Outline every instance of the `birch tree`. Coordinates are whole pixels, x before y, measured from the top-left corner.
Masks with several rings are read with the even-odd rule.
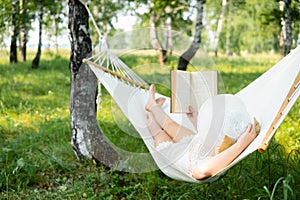
[[[36,2],[34,1],[23,0],[19,0],[19,11],[18,16],[19,20],[19,31],[20,29],[19,38],[19,43],[20,57],[20,61],[26,61],[27,57],[27,44],[29,35],[28,34],[29,31],[32,27],[32,22],[34,19],[36,7]]]
[[[265,8],[263,15],[262,22],[264,26],[264,32],[269,35],[273,36],[275,42],[273,44],[275,50],[279,50],[282,56],[287,55],[290,51],[296,44],[297,38],[300,28],[299,23],[300,25],[300,5],[299,1],[285,0],[272,0],[274,1],[268,2],[268,6],[271,2],[273,4],[272,9]]]
[[[25,0],[18,0],[20,1],[19,6],[20,4],[20,15],[22,19],[23,19],[21,24],[20,25],[20,51],[21,55],[20,60],[22,61],[26,61],[26,49],[27,37],[26,24],[24,19],[25,17]]]
[[[38,1],[39,12],[38,16],[39,26],[39,32],[38,49],[36,55],[33,61],[32,62],[32,68],[38,68],[40,60],[41,55],[42,39],[42,35],[43,19],[43,11],[44,13],[43,6],[43,1],[41,0]]]
[[[284,56],[288,54],[290,52],[292,44],[292,24],[291,7],[291,0],[284,0],[279,2],[281,3],[283,8],[282,9],[283,13],[284,13],[283,17],[283,21],[282,26],[283,26],[284,44]]]
[[[157,53],[158,57],[158,61],[160,65],[163,65],[164,63],[164,59],[162,46],[158,38],[156,28],[155,22],[156,20],[156,16],[153,10],[152,10],[150,14],[150,37],[151,43],[153,47]]]
[[[71,122],[72,134],[71,141],[74,151],[78,158],[87,158],[97,162],[101,161],[105,164],[110,165],[116,161],[117,155],[113,149],[104,138],[98,126],[96,115],[96,102],[95,104],[96,94],[97,78],[88,66],[88,65],[82,62],[82,59],[91,56],[92,48],[92,44],[89,32],[88,13],[84,6],[77,0],[69,0],[68,4],[69,6],[69,21],[68,25],[70,33],[71,51],[70,61],[71,83],[70,104]]]
[[[215,56],[219,55],[218,54],[218,52],[219,40],[222,29],[222,27],[225,15],[226,8],[227,2],[227,0],[222,0],[222,7],[220,15],[218,22],[217,29],[215,36],[215,40],[214,49]]]
[[[19,5],[18,4],[18,0],[12,0],[12,4],[11,21],[11,30],[12,34],[11,36],[10,53],[10,63],[16,63],[18,61],[17,56],[17,38],[19,33],[18,26],[18,17],[17,19],[18,13],[17,15]]]
[[[186,70],[187,68],[187,66],[196,53],[200,46],[202,29],[203,27],[203,21],[202,23],[203,17],[203,9],[205,1],[206,0],[197,0],[197,7],[196,5],[197,11],[196,21],[194,37],[191,46],[180,56],[178,64],[177,69],[182,70]]]
[[[173,49],[172,34],[172,30],[179,30],[186,31],[189,35],[190,31],[190,27],[192,23],[190,11],[190,5],[192,1],[188,0],[187,1],[177,0],[165,0],[167,1],[153,0],[148,1],[140,0],[136,0],[137,6],[144,5],[149,7],[149,11],[142,14],[136,13],[141,20],[141,26],[150,26],[150,39],[152,47],[157,51],[158,59],[158,63],[162,64],[167,61],[167,57],[168,51],[171,55]],[[162,37],[161,37],[160,32],[162,32]]]

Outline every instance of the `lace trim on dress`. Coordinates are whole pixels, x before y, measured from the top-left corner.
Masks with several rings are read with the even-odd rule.
[[[159,151],[165,148],[174,142],[168,141],[164,141],[160,143],[156,146],[157,151],[158,150]]]
[[[156,148],[158,151],[164,149],[171,144],[177,144],[184,143],[189,140],[191,140],[196,136],[194,135],[187,135],[189,136],[185,136],[178,142],[177,143],[169,141],[164,141],[158,144],[158,146]]]

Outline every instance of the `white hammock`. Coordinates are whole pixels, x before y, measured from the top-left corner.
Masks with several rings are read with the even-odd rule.
[[[172,179],[198,183],[205,182],[211,182],[217,179],[229,169],[248,155],[258,149],[261,153],[265,151],[279,126],[293,105],[297,100],[300,94],[300,47],[298,47],[278,63],[250,84],[235,95],[239,96],[245,104],[250,115],[256,117],[261,126],[261,130],[258,136],[232,163],[212,177],[202,181],[197,180],[190,176],[187,171],[174,163],[173,164],[165,154],[156,150],[153,139],[146,125],[146,115],[144,107],[148,99],[147,84],[124,63],[108,49],[105,41],[86,3],[80,0],[87,10],[96,29],[100,39],[101,45],[100,53],[94,57],[84,60],[90,67],[128,119],[138,132],[145,143],[160,170]],[[169,112],[170,104],[170,99],[165,97],[164,111],[174,120],[180,124],[184,124],[187,128],[194,129],[192,125],[185,114],[173,114]],[[164,96],[159,94],[157,96]]]
[[[299,86],[300,74],[300,46],[294,50],[273,67],[235,95],[239,96],[244,102],[250,115],[256,117],[261,126],[261,130],[258,136],[243,153],[238,156],[233,162],[224,169],[212,177],[203,181],[196,180],[188,174],[188,172],[169,160],[163,153],[156,150],[152,137],[146,126],[146,115],[144,107],[148,99],[148,93],[146,83],[131,70],[116,56],[111,53],[105,45],[100,54],[93,58],[83,61],[87,63],[120,108],[138,132],[145,143],[160,170],[171,178],[189,182],[210,182],[215,180],[220,177],[223,173],[251,153],[258,149],[262,152],[265,151],[277,129],[299,96],[300,92]],[[173,120],[193,130],[193,126],[189,121],[185,114],[173,114],[169,112],[170,101],[169,97],[165,97],[166,101],[163,109]]]

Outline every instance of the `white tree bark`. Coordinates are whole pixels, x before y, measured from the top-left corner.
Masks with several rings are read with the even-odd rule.
[[[71,72],[71,87],[70,104],[71,120],[72,134],[71,141],[74,151],[78,158],[86,158],[91,159],[96,162],[101,162],[109,166],[113,165],[117,160],[117,155],[113,149],[104,138],[98,126],[96,115],[96,94],[97,78],[88,66],[87,64],[82,63],[82,59],[91,56],[92,48],[91,38],[88,31],[89,27],[88,21],[89,17],[85,7],[77,0],[69,0],[69,25],[71,45],[70,70]]]
[[[41,55],[42,41],[42,35],[43,19],[43,7],[42,2],[44,1],[40,0],[38,1],[39,3],[39,36],[38,49],[35,57],[33,61],[32,62],[32,68],[38,68],[40,60]]]
[[[20,40],[19,38],[20,44],[20,61],[26,61],[26,52],[27,36],[27,32],[25,26],[26,26],[24,22],[20,24]],[[25,13],[24,12],[24,0],[19,0],[20,10],[20,15],[22,18]]]
[[[57,55],[58,53],[58,37],[59,33],[58,28],[59,30],[58,24],[55,19],[55,17],[53,17],[52,20],[53,25],[54,29],[54,35],[53,42],[54,50],[54,54]]]
[[[279,42],[280,48],[283,55],[284,56],[288,54],[290,52],[292,44],[292,26],[291,7],[291,0],[281,0],[283,1],[279,1],[280,10],[283,14],[282,18],[281,19],[282,30],[280,35]]]
[[[194,56],[198,50],[200,46],[202,29],[203,27],[202,18],[203,20],[203,8],[205,0],[197,0],[197,13],[195,31],[194,38],[192,43],[188,50],[183,53],[179,59],[179,63],[178,64],[177,69],[182,70],[186,70],[187,68],[187,66],[190,61]]]
[[[285,32],[284,49],[284,55],[285,55],[289,54],[291,49],[292,43],[292,24],[291,7],[291,0],[284,0],[285,6],[285,18],[284,16],[285,22]]]
[[[214,49],[215,56],[219,55],[218,54],[218,50],[219,42],[220,34],[222,30],[222,27],[225,16],[227,1],[228,0],[222,0],[222,7],[220,15],[218,22],[216,34],[215,33]]]
[[[151,12],[150,21],[150,36],[152,47],[156,50],[158,57],[158,61],[160,65],[162,65],[164,64],[164,60],[163,56],[162,47],[159,41],[157,36],[156,29],[155,21],[156,19],[154,11]]]
[[[162,65],[164,64],[163,51],[162,46],[157,36],[156,23],[156,16],[155,11],[151,8],[153,4],[152,0],[149,1],[150,5],[150,38],[152,47],[156,50],[158,57],[158,61],[160,65]]]
[[[165,24],[164,37],[164,61],[166,57],[166,56],[168,49],[170,52],[170,54],[172,54],[173,46],[172,34],[171,17],[167,17]]]

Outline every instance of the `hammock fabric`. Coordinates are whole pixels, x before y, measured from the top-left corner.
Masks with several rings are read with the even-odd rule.
[[[214,176],[202,181],[196,180],[192,177],[176,163],[172,162],[161,152],[156,150],[152,137],[146,126],[146,115],[144,107],[148,99],[148,93],[146,83],[131,70],[116,56],[111,53],[105,44],[98,57],[83,60],[87,63],[120,108],[138,132],[145,143],[160,170],[169,177],[178,180],[189,182],[211,182],[217,179],[229,169],[248,155],[257,150],[264,152],[282,121],[298,98],[300,93],[299,85],[300,75],[299,71],[300,67],[300,47],[296,48],[292,52],[246,87],[234,95],[241,98],[251,116],[255,116],[260,123],[261,127],[260,135],[228,166]],[[174,114],[170,113],[170,97],[165,97],[166,101],[163,107],[164,111],[174,120],[180,124],[184,124],[187,128],[194,129],[192,125],[185,114]],[[163,95],[157,94],[158,97]]]
[[[124,63],[108,49],[106,43],[86,3],[80,0],[85,7],[89,14],[99,36],[100,42],[100,50],[99,54],[91,58],[84,60],[90,67],[125,115],[135,128],[145,143],[160,170],[171,178],[188,182],[194,182],[198,183],[205,182],[211,182],[217,179],[229,169],[248,155],[257,150],[264,152],[267,148],[276,131],[289,111],[300,95],[300,47],[298,47],[274,66],[255,80],[250,84],[235,95],[239,97],[247,107],[247,110],[251,116],[255,116],[261,126],[260,134],[232,163],[212,177],[203,181],[195,180],[186,170],[182,169],[178,163],[170,161],[168,157],[162,152],[156,150],[153,139],[146,125],[146,115],[144,107],[148,99],[147,83],[137,75]],[[166,97],[166,101],[163,107],[164,111],[175,121],[193,130],[194,128],[185,114],[173,114],[169,112],[170,104],[170,99]],[[215,139],[209,135],[209,140]],[[163,95],[158,94],[157,97]],[[211,140],[206,142],[211,143]],[[204,148],[206,143],[205,139]]]

